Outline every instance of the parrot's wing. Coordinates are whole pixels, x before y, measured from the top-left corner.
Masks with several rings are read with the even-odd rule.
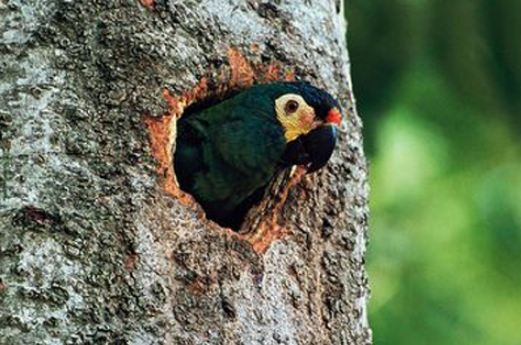
[[[262,171],[272,173],[275,167],[279,161],[286,145],[282,130],[278,123],[261,118],[252,116],[237,118],[219,127],[215,134],[215,142],[216,148],[226,162],[243,172],[249,174],[253,174]]]

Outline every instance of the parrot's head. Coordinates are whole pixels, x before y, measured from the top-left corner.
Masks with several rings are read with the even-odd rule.
[[[341,121],[341,115],[339,103],[328,93],[305,82],[288,82],[282,84],[283,88],[275,100],[275,108],[277,120],[281,123],[287,143],[287,147],[283,157],[284,163],[292,165],[306,165],[308,174],[323,167],[332,155],[338,134],[338,127]]]

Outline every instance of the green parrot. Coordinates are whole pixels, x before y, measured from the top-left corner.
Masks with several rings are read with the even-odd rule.
[[[253,86],[218,104],[188,114],[180,118],[177,125],[177,136],[174,163],[177,178],[181,189],[190,194],[202,205],[209,219],[216,221],[219,225],[238,229],[250,207],[261,200],[264,191],[279,170],[295,165],[305,165],[308,173],[316,171],[325,165],[331,156],[336,143],[338,128],[341,119],[339,103],[328,93],[305,82],[280,82]]]

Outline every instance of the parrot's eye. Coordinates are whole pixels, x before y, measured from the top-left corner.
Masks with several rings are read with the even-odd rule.
[[[299,107],[299,103],[295,100],[289,100],[285,105],[285,112],[289,114],[295,113],[298,109]]]

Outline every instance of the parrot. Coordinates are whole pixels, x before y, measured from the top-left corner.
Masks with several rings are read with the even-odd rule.
[[[341,117],[340,103],[325,91],[303,81],[290,82],[276,82],[251,86],[221,102],[180,117],[177,123],[177,134],[173,165],[180,189],[192,195],[205,211],[207,218],[222,226],[237,230],[251,206],[261,201],[263,193],[279,171],[297,165],[304,166],[309,174],[325,166],[332,155],[336,144]]]

